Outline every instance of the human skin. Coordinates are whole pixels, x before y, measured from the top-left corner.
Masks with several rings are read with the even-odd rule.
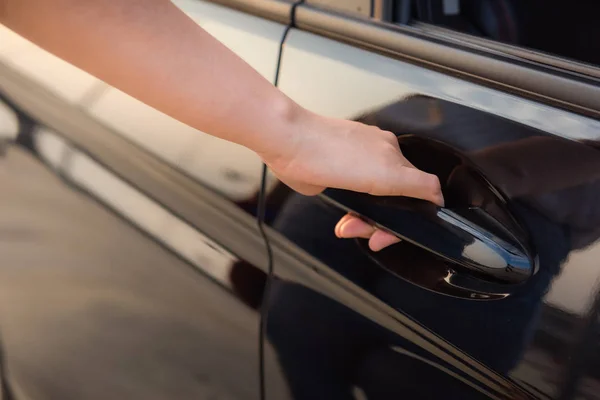
[[[177,120],[209,134],[247,147],[257,153],[281,181],[302,194],[315,195],[327,187],[339,188],[379,195],[400,195],[421,198],[443,205],[443,199],[438,178],[415,168],[402,154],[395,137],[392,133],[356,122],[320,116],[301,107],[286,96],[241,59],[200,27],[168,0],[0,0],[0,22],[37,45]],[[335,227],[337,237],[349,238],[356,237],[370,238],[370,247],[375,251],[398,241],[396,237],[374,228],[358,218],[347,215]]]

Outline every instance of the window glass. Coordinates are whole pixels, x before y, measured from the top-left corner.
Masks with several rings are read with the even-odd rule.
[[[600,2],[589,0],[581,0],[570,2],[557,0],[393,0],[393,21],[399,23],[409,20],[411,24],[421,22],[488,39],[532,49],[591,64],[600,65],[600,42],[594,39],[600,34],[600,25],[596,22],[600,11]],[[411,7],[405,7],[408,1]],[[411,14],[408,18],[406,9]]]

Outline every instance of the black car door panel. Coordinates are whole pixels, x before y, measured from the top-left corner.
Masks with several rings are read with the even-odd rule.
[[[273,247],[311,259],[302,273],[288,259],[275,257],[266,336],[274,352],[266,368],[267,387],[286,387],[289,398],[369,398],[559,398],[573,390],[584,398],[594,398],[594,360],[598,360],[596,283],[600,273],[594,261],[598,250],[600,159],[596,143],[600,136],[600,124],[597,120],[481,86],[302,31],[292,30],[285,41],[278,87],[309,110],[328,115],[359,120],[396,133],[408,157],[416,165],[440,176],[449,210],[458,212],[478,227],[518,237],[505,239],[525,246],[532,268],[529,275],[515,283],[480,274],[407,240],[378,253],[369,252],[361,241],[337,239],[333,232],[336,221],[355,205],[354,194],[338,192],[333,205],[327,191],[319,199],[292,194],[270,205],[276,215],[270,238]],[[415,222],[410,213],[393,212],[398,204],[385,199],[362,197],[364,210],[376,212],[381,229],[393,220],[398,228]],[[476,296],[455,290],[474,283],[500,287],[502,296]],[[435,151],[437,142],[469,163],[463,165]],[[384,310],[389,320],[384,324],[373,309]],[[487,213],[474,215],[460,212],[483,208]],[[328,279],[331,287],[327,290],[314,282]],[[411,136],[421,143],[411,151]],[[482,179],[491,186],[484,190],[478,182]],[[447,249],[464,254],[466,247]],[[581,356],[582,348],[587,348],[588,357]],[[469,170],[478,170],[476,178]]]
[[[389,15],[388,2],[179,0],[175,4],[299,104],[322,115],[359,120],[395,132],[406,155],[416,165],[440,176],[447,205],[431,214],[452,219],[453,225],[437,231],[418,230],[431,205],[400,199],[374,198],[339,192],[304,198],[270,177],[264,182],[268,249],[256,220],[261,161],[251,152],[186,127],[46,53],[0,27],[0,83],[0,96],[18,116],[18,133],[0,136],[0,246],[2,250],[0,320],[0,375],[4,397],[80,399],[157,398],[290,399],[459,399],[598,398],[600,359],[598,313],[600,309],[599,278],[600,131],[597,76],[592,66],[574,65],[536,53],[494,46],[424,27],[394,26],[374,20]],[[369,252],[364,241],[336,239],[333,226],[348,209],[405,238],[402,242],[378,253]],[[498,265],[494,245],[527,261],[526,273],[514,275],[514,263],[492,271],[479,268]]]
[[[175,217],[87,156],[75,153],[63,180],[32,154],[21,146],[9,146],[2,158],[2,299],[2,363],[4,395],[10,398],[104,399],[108,398],[153,399],[176,398],[258,398],[257,346],[258,313],[233,295],[217,271],[230,272],[243,261],[211,242],[204,235]],[[178,228],[193,231],[194,254],[187,253]]]
[[[263,243],[251,215],[90,120],[86,115],[72,108],[6,70],[2,73],[4,93],[39,120],[20,119],[30,126],[22,126],[15,141],[2,142],[2,249],[3,261],[2,318],[2,368],[6,396],[74,399],[135,398],[259,398],[258,340],[260,295],[265,284],[266,260]],[[204,233],[203,226],[220,231],[231,239],[217,242]],[[50,125],[59,120],[56,131],[38,124],[38,120]],[[37,100],[30,102],[24,92]]]
[[[1,205],[2,289],[1,331],[3,396],[38,398],[83,399],[146,399],[187,398],[260,399],[260,307],[267,274],[268,256],[254,216],[262,169],[260,160],[247,149],[208,137],[95,80],[90,90],[67,78],[72,67],[56,59],[51,75],[44,75],[44,65],[28,65],[27,59],[55,59],[11,34],[14,54],[0,46],[0,95],[10,110],[18,110],[19,133],[1,141]],[[284,25],[204,2],[181,1],[176,4],[268,78],[273,81]],[[25,46],[32,57],[16,57],[20,46]]]

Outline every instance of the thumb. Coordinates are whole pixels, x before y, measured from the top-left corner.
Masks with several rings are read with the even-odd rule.
[[[439,179],[436,175],[430,174],[410,166],[403,165],[399,168],[396,167],[387,178],[389,181],[385,182],[380,186],[386,189],[378,193],[376,192],[371,194],[378,195],[404,196],[423,199],[434,203],[440,206],[444,206],[444,200]]]

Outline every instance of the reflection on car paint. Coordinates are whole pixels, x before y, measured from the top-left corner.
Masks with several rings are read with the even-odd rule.
[[[58,136],[47,130],[41,130],[35,135],[40,155],[55,167],[70,181],[88,192],[148,234],[158,240],[180,256],[225,286],[230,286],[229,275],[237,258],[213,241],[131,186],[86,155],[70,146]],[[59,166],[60,160],[64,160],[64,165]]]
[[[423,94],[492,114],[553,134],[573,140],[600,140],[600,121],[539,103],[504,92],[469,82],[435,71],[338,42],[304,31],[292,29],[288,35],[278,85],[286,94],[303,106],[318,113],[343,118],[354,118],[368,110],[377,109],[403,98]]]
[[[323,398],[344,399],[358,385],[368,399],[407,398],[478,398],[484,393],[502,398],[557,397],[574,389],[585,392],[581,382],[598,382],[600,378],[590,363],[565,358],[558,350],[567,347],[577,355],[585,348],[594,355],[589,360],[597,360],[600,350],[596,325],[600,304],[596,285],[586,292],[590,307],[581,314],[571,314],[544,299],[569,263],[571,252],[597,250],[600,185],[600,152],[585,145],[557,138],[519,124],[436,99],[418,96],[392,104],[365,116],[361,120],[400,134],[406,132],[443,141],[459,150],[477,164],[507,197],[510,210],[526,229],[539,256],[539,272],[507,298],[483,303],[465,299],[455,299],[426,291],[401,279],[409,274],[420,275],[423,283],[445,278],[434,266],[444,262],[405,241],[380,252],[376,257],[387,257],[403,270],[392,275],[372,262],[354,242],[335,238],[333,228],[343,213],[315,199],[291,194],[272,226],[296,245],[338,273],[340,286],[351,282],[395,309],[399,318],[406,316],[484,364],[478,370],[485,375],[495,371],[511,379],[513,392],[503,391],[479,374],[474,382],[487,384],[470,391],[457,376],[464,377],[465,370],[455,365],[442,364],[432,352],[424,352],[418,334],[393,335],[352,310],[352,305],[335,298],[321,296],[299,281],[276,280],[270,301],[268,337],[278,355],[275,365],[281,368],[293,399]],[[275,276],[286,275],[287,264],[275,263]],[[302,335],[283,334],[302,321]],[[481,201],[486,198],[472,192],[467,201]],[[469,125],[486,126],[485,130],[469,129]],[[434,164],[440,159],[432,157],[424,160]],[[438,115],[434,120],[426,119],[431,115]]]
[[[211,240],[53,131],[42,128],[23,132],[0,159],[2,194],[0,245],[3,257],[1,301],[2,395],[13,398],[39,393],[50,398],[73,399],[127,398],[132,399],[194,398],[255,399],[258,395],[257,347],[260,298],[266,277],[262,271]]]
[[[16,138],[18,131],[18,119],[16,113],[4,103],[0,100],[0,141]]]
[[[326,189],[321,198],[334,206],[358,215],[367,220],[379,229],[386,230],[412,245],[418,246],[446,260],[447,267],[440,269],[436,287],[431,286],[431,280],[419,283],[418,274],[410,273],[404,277],[413,283],[439,293],[474,299],[489,300],[505,298],[536,272],[536,257],[525,229],[518,223],[506,205],[507,199],[473,164],[453,148],[424,136],[408,134],[399,136],[398,140],[404,154],[417,168],[438,176],[441,182],[445,201],[445,207],[438,207],[426,201],[398,196],[375,196],[336,189]],[[395,268],[398,262],[385,251],[380,253],[368,252],[374,262],[403,276],[400,268]],[[389,260],[383,261],[381,254]]]

